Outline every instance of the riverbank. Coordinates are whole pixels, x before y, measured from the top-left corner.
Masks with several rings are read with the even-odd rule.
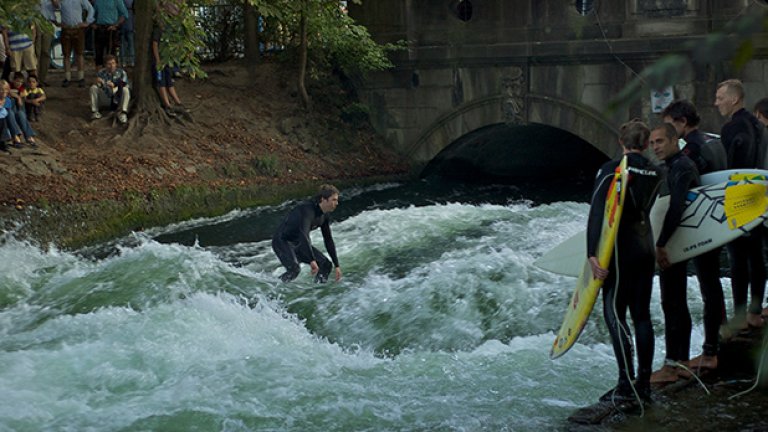
[[[696,370],[698,377],[681,378],[674,383],[654,384],[653,402],[642,410],[636,403],[625,404],[617,408],[608,403],[599,403],[576,411],[569,417],[567,425],[564,429],[570,432],[582,432],[610,430],[638,431],[659,430],[695,431],[699,432],[732,430],[755,431],[768,430],[768,419],[765,414],[765,409],[768,405],[768,395],[765,391],[766,379],[764,344],[765,335],[763,330],[751,328],[722,343],[718,357],[719,363],[717,370]]]
[[[309,113],[299,108],[293,73],[279,64],[266,62],[250,70],[236,62],[205,67],[209,77],[202,80],[179,79],[175,86],[190,114],[173,118],[132,113],[128,127],[117,124],[111,114],[100,120],[90,121],[87,87],[61,87],[62,72],[49,71],[45,112],[40,121],[32,124],[38,133],[36,149],[29,146],[0,155],[0,200],[5,230],[12,229],[43,244],[76,247],[101,241],[147,227],[195,217],[216,216],[232,209],[279,202],[288,198],[308,195],[321,182],[349,183],[408,176],[410,167],[378,137],[366,121],[365,108],[356,102],[352,91],[336,78],[314,83],[309,89],[315,108]]]

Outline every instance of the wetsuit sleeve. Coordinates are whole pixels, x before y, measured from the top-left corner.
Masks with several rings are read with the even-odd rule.
[[[598,172],[596,179],[591,201],[587,227],[587,257],[597,256],[597,249],[601,233],[607,194],[609,189],[614,172],[604,167]]]
[[[685,206],[685,200],[689,189],[696,179],[696,174],[692,169],[673,167],[670,171],[668,179],[670,192],[670,202],[669,207],[666,213],[660,234],[656,244],[657,247],[665,247],[668,241],[679,225]]]
[[[336,267],[339,267],[339,262],[337,256],[335,245],[332,235],[330,227],[330,222],[327,217],[324,222],[321,226],[321,230],[326,250],[330,256],[335,268]]]

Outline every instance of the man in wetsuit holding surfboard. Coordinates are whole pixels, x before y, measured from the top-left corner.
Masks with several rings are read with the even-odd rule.
[[[762,310],[762,299],[765,292],[766,274],[762,242],[763,229],[761,224],[745,235],[729,243],[727,247],[731,268],[731,280],[734,310],[734,315],[729,325],[730,330],[737,331],[751,327],[762,327],[764,322],[761,316]],[[728,168],[761,168],[765,152],[761,148],[763,127],[757,119],[744,108],[744,87],[740,80],[730,79],[720,83],[717,87],[714,104],[718,109],[719,113],[730,120],[721,128],[721,138],[728,157]],[[748,294],[751,294],[748,306]]]
[[[703,302],[704,341],[702,347],[702,354],[690,360],[687,365],[695,370],[701,368],[716,369],[718,364],[717,356],[719,349],[719,330],[725,319],[725,307],[723,290],[720,278],[720,258],[722,248],[718,247],[695,257],[693,260]],[[674,126],[678,136],[687,143],[681,152],[690,158],[696,165],[699,175],[727,169],[727,163],[725,151],[719,140],[708,141],[698,128],[700,120],[696,107],[689,100],[676,100],[669,104],[661,113],[663,121]],[[677,374],[666,374],[665,379],[673,381],[677,379]]]
[[[643,122],[631,121],[621,126],[619,141],[628,160],[629,180],[625,183],[628,188],[619,225],[614,254],[608,268],[601,267],[597,255],[607,192],[620,159],[606,162],[598,171],[593,191],[587,229],[587,256],[595,279],[603,279],[603,313],[611,338],[619,372],[618,383],[616,387],[605,394],[600,400],[619,402],[636,400],[635,391],[643,400],[650,400],[650,380],[654,350],[654,335],[650,313],[653,274],[655,269],[653,237],[649,217],[649,212],[655,199],[661,178],[658,169],[641,153],[648,147],[650,131]],[[638,361],[637,376],[635,372],[630,341],[631,334],[625,317],[628,308],[633,321]]]
[[[300,271],[300,262],[308,263],[315,278],[315,282],[325,283],[331,271],[334,267],[336,281],[340,280],[342,275],[330,227],[329,213],[333,212],[338,205],[339,191],[333,185],[322,185],[313,199],[301,203],[292,209],[282,222],[273,236],[272,247],[278,258],[287,271],[280,276],[281,281],[287,282],[296,278]],[[310,239],[310,231],[320,227],[325,246],[331,258],[332,262],[327,259],[319,250],[312,246]]]
[[[666,169],[666,184],[670,198],[669,204],[656,245],[656,259],[660,268],[661,300],[665,326],[665,365],[652,375],[652,382],[672,382],[677,380],[679,375],[677,367],[689,360],[692,322],[687,302],[687,260],[671,264],[666,249],[667,242],[675,232],[682,218],[689,189],[699,186],[701,182],[696,165],[678,146],[678,132],[672,124],[664,123],[651,130],[650,142],[655,155],[663,162]]]

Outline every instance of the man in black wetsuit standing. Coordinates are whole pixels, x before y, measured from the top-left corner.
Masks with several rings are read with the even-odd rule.
[[[334,267],[336,281],[340,280],[342,275],[330,227],[329,213],[333,212],[338,204],[339,192],[333,185],[322,185],[316,195],[310,200],[302,202],[291,210],[282,222],[273,236],[272,247],[278,258],[287,271],[280,276],[281,281],[287,282],[296,278],[300,271],[300,262],[308,263],[315,278],[315,282],[323,283],[327,281],[330,272]],[[326,249],[331,258],[332,262],[327,259],[319,250],[312,246],[310,239],[310,231],[320,227]]]
[[[719,330],[725,319],[725,307],[723,290],[720,278],[720,257],[723,249],[719,247],[697,256],[693,259],[704,307],[703,315],[704,333],[704,342],[702,348],[702,354],[690,360],[688,366],[693,369],[705,368],[716,369],[718,364],[717,356],[719,349]],[[681,152],[693,161],[700,175],[727,169],[726,154],[721,142],[717,139],[708,141],[698,128],[700,118],[694,105],[688,100],[675,100],[660,113],[663,121],[674,126],[678,137],[683,139],[686,143]],[[677,374],[665,374],[668,379],[673,380],[677,378]]]
[[[607,162],[598,171],[593,191],[587,229],[587,254],[594,278],[603,280],[603,313],[611,338],[619,372],[618,385],[601,397],[602,401],[617,403],[636,399],[634,388],[643,400],[650,400],[650,380],[654,350],[654,334],[650,314],[650,306],[654,268],[653,238],[649,218],[649,211],[655,199],[660,179],[658,170],[642,153],[648,146],[650,130],[640,121],[631,121],[621,127],[619,140],[628,159],[629,179],[623,184],[627,189],[623,212],[620,220],[614,253],[608,269],[601,267],[596,256],[604,214],[607,193],[620,159]],[[631,343],[631,334],[625,317],[628,308],[634,324],[638,364],[637,379],[633,385],[635,375]]]
[[[732,241],[727,247],[731,268],[731,276],[734,310],[734,316],[728,329],[737,331],[749,327],[763,327],[762,300],[765,291],[766,273],[762,243],[763,225],[761,224],[750,232]],[[760,168],[765,151],[761,150],[763,127],[755,117],[744,108],[744,89],[740,80],[730,79],[718,84],[714,103],[720,114],[730,119],[721,129],[721,139],[727,155],[729,169],[742,168]],[[751,300],[747,308],[747,298],[751,287]]]
[[[676,230],[681,220],[688,190],[700,185],[699,173],[693,161],[681,151],[678,145],[678,133],[672,124],[664,123],[651,130],[650,144],[656,156],[663,162],[666,169],[666,184],[670,197],[669,204],[656,245],[656,259],[660,269],[661,300],[665,326],[665,365],[652,375],[651,382],[674,382],[679,378],[678,367],[689,360],[692,324],[690,312],[687,303],[687,260],[673,264],[669,262],[666,244]]]

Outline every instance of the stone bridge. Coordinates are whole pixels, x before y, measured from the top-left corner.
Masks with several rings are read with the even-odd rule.
[[[701,45],[708,35],[741,16],[768,13],[765,2],[750,0],[629,0],[625,1],[553,0],[392,0],[350,5],[350,14],[369,29],[378,42],[407,41],[407,50],[393,54],[394,69],[368,75],[357,85],[362,99],[371,109],[372,123],[394,148],[407,156],[418,170],[452,145],[479,146],[476,137],[526,148],[513,153],[517,170],[531,166],[530,161],[562,154],[573,157],[561,144],[582,143],[610,158],[616,155],[618,126],[634,116],[656,124],[658,107],[668,97],[691,99],[700,109],[703,130],[718,132],[723,122],[712,106],[716,83],[732,76],[743,80],[748,90],[747,107],[768,94],[766,86],[766,42],[764,37],[755,37],[753,58],[739,71],[723,60],[693,67],[676,79],[671,91],[652,89],[646,81],[639,100],[615,106],[611,103],[632,80],[666,53],[691,53],[691,46]],[[561,134],[546,134],[539,129],[524,142],[515,138],[534,125],[557,129]],[[542,142],[536,135],[550,135],[556,142]],[[477,150],[474,157],[487,156],[487,151]]]

